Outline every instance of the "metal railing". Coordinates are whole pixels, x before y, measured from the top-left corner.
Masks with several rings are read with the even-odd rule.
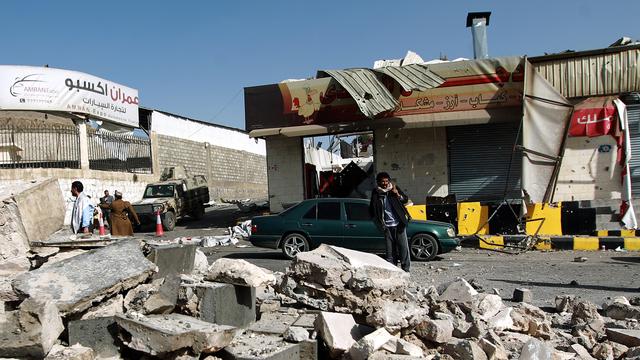
[[[30,125],[19,126],[9,125],[0,125],[0,168],[80,168],[80,157],[79,134],[78,129],[74,126],[56,125],[38,126]]]
[[[147,138],[143,138],[128,134],[120,134],[91,128],[87,130],[89,165],[90,169],[112,171],[139,173],[152,173],[151,147],[151,141]]]

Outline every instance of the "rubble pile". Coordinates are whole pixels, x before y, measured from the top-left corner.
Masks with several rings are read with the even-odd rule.
[[[534,294],[521,288],[519,302],[490,293],[481,292],[462,278],[435,287],[421,288],[412,283],[407,274],[374,255],[331,246],[322,246],[314,251],[298,254],[285,273],[275,273],[242,260],[222,258],[210,264],[194,244],[144,244],[137,240],[123,240],[102,248],[79,253],[74,256],[55,261],[58,251],[41,249],[31,259],[33,269],[15,276],[10,283],[16,299],[5,301],[0,308],[0,357],[63,359],[123,358],[198,359],[439,359],[640,359],[640,298],[629,299],[622,297],[608,299],[600,306],[569,295],[557,296],[554,309],[542,309],[529,303]]]

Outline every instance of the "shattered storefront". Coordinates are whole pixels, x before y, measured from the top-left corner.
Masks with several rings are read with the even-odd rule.
[[[280,211],[283,204],[302,200],[304,191],[301,136],[372,130],[374,134],[375,171],[388,171],[416,204],[425,203],[428,197],[456,194],[459,200],[502,200],[505,196],[517,199],[524,197],[530,202],[545,202],[551,200],[554,181],[557,177],[561,147],[573,106],[535,70],[523,56],[482,60],[449,62],[440,64],[329,71],[319,71],[316,79],[245,88],[246,128],[252,136],[266,138],[271,211]]]

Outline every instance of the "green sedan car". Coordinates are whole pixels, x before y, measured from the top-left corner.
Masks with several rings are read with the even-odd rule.
[[[344,198],[307,199],[276,215],[253,217],[250,240],[253,246],[277,249],[281,249],[284,256],[290,259],[300,252],[307,251],[323,244],[333,245],[361,251],[385,253],[384,235],[375,225],[371,219],[368,200]],[[438,254],[451,251],[459,245],[460,241],[456,236],[454,228],[451,224],[433,221],[411,220],[407,228],[411,256],[413,260],[431,260]]]

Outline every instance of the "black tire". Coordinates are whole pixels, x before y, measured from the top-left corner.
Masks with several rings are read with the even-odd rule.
[[[297,233],[291,233],[284,237],[281,243],[282,252],[285,257],[290,260],[294,258],[298,253],[308,251],[309,249],[309,243],[305,236],[301,234]]]
[[[428,261],[432,260],[436,257],[438,253],[439,247],[437,240],[432,236],[427,234],[417,234],[412,237],[409,246],[409,248],[411,259],[417,261]]]
[[[200,205],[197,205],[191,214],[191,217],[196,220],[199,220],[203,218],[205,213],[205,210],[203,205],[199,204]]]
[[[170,211],[167,211],[162,218],[162,224],[165,231],[170,231],[174,230],[176,223],[176,216],[174,212]]]

